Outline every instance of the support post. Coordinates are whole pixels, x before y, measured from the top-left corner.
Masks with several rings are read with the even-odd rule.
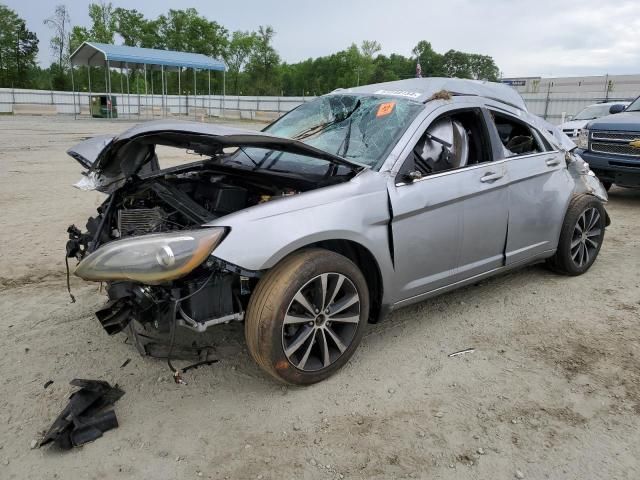
[[[208,121],[211,116],[211,70],[208,70],[208,117]]]
[[[194,112],[194,119],[197,119],[197,87],[196,74],[196,70],[197,69],[193,68],[194,82],[194,94],[193,98]]]
[[[222,116],[224,117],[225,106],[226,88],[226,66],[224,71],[223,69],[223,93],[222,98],[223,96],[222,105]]]
[[[151,71],[151,115],[153,119],[154,113],[154,91],[153,72],[153,68]]]
[[[109,60],[107,60],[108,80],[108,100],[107,104],[109,112],[109,118],[112,119],[113,117],[112,112],[113,108],[112,99],[112,88],[110,70],[110,64]]]
[[[128,118],[130,118],[130,94],[129,75],[129,70],[128,63],[126,69],[127,73],[126,76],[127,96],[127,110]]]
[[[165,93],[164,72],[164,68],[161,64],[161,77],[162,89],[161,93],[162,97],[162,103],[163,117],[166,116],[166,112]]]
[[[75,86],[73,70],[73,64],[71,64],[70,67],[72,86],[72,92],[73,104],[74,116],[74,120],[77,119],[76,110],[75,91]]]
[[[183,67],[179,67],[178,70],[178,114],[181,115],[181,91],[182,93],[181,86],[181,68]]]
[[[91,108],[92,106],[92,96],[91,75],[91,66],[87,65],[88,74],[88,78],[89,98],[88,103],[90,118],[92,118]]]
[[[143,64],[144,75],[145,93],[145,108],[149,109],[148,108],[148,98],[147,79],[147,73],[146,64]]]

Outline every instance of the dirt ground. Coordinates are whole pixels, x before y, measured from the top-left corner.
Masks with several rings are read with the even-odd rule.
[[[82,225],[101,200],[101,195],[72,188],[82,169],[64,151],[88,135],[125,130],[127,122],[76,121],[62,118],[0,118],[0,398],[0,479],[277,479],[408,478],[443,479],[639,479],[640,466],[640,191],[613,188],[608,209],[613,220],[598,260],[588,274],[574,278],[560,277],[537,265],[396,312],[385,323],[370,327],[362,344],[349,364],[331,379],[309,388],[285,388],[258,370],[245,349],[241,324],[217,330],[214,338],[220,363],[187,373],[188,386],[174,385],[164,361],[140,357],[123,335],[107,336],[92,314],[105,299],[96,286],[71,279],[77,303],[71,304],[65,289],[64,262],[65,229],[71,223]],[[127,394],[114,406],[121,426],[93,443],[66,453],[49,448],[31,449],[31,444],[65,406],[73,377],[102,379],[121,385]],[[447,354],[470,347],[476,352],[451,359]]]

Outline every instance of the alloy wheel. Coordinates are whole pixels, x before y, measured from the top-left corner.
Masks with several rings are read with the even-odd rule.
[[[588,264],[595,256],[599,247],[602,233],[602,229],[600,223],[601,216],[597,209],[592,207],[585,210],[579,217],[575,226],[570,247],[571,257],[576,266],[581,267]]]
[[[285,316],[282,329],[282,343],[286,357],[293,366],[304,371],[315,371],[331,366],[348,348],[354,339],[360,320],[360,297],[355,286],[345,275],[337,273],[324,273],[315,277],[300,288],[290,303]]]

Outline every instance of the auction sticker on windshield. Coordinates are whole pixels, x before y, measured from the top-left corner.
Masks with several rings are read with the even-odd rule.
[[[382,89],[375,92],[373,94],[381,95],[400,96],[415,99],[421,96],[421,93],[417,92],[406,91],[396,90],[386,90]]]
[[[395,104],[395,102],[387,102],[380,104],[380,105],[377,111],[376,116],[377,117],[381,117],[385,116],[389,114],[393,111]]]

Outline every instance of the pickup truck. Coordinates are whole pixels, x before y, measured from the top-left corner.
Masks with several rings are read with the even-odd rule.
[[[621,186],[640,188],[640,97],[637,97],[623,112],[602,117],[589,122],[579,135],[577,142],[578,148],[577,152],[590,166],[607,190],[614,184]]]

